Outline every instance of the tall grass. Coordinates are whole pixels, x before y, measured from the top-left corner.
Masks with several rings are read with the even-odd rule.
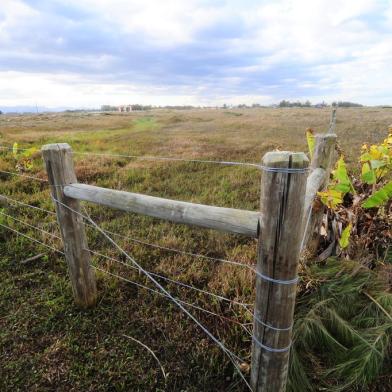
[[[83,313],[74,306],[64,263],[61,258],[36,244],[0,229],[0,390],[46,390],[127,391],[131,390],[180,391],[241,391],[245,390],[223,353],[209,342],[195,326],[165,300],[100,273],[97,275],[100,297],[97,308]],[[275,148],[306,151],[304,132],[308,126],[323,131],[329,124],[329,111],[313,109],[254,109],[230,112],[207,110],[183,111],[157,111],[105,116],[59,114],[32,116],[0,116],[0,143],[10,145],[17,140],[21,147],[56,142],[69,142],[75,151],[106,152],[259,162],[263,154]],[[381,386],[388,374],[387,356],[391,337],[391,297],[387,285],[378,274],[354,264],[334,260],[323,266],[314,266],[303,271],[297,306],[289,385],[290,391],[339,390],[370,390],[375,385]],[[75,155],[77,177],[80,182],[188,201],[253,210],[259,209],[260,174],[252,169],[165,162],[138,161],[118,158]],[[163,222],[155,219],[88,205],[89,213],[106,229],[166,246],[252,264],[256,257],[256,242],[250,239]],[[252,302],[254,297],[254,277],[232,266],[206,263],[200,260],[137,245],[123,239],[119,243],[148,269],[243,302]],[[390,122],[390,113],[386,109],[343,109],[338,113],[337,134],[349,161],[355,157],[361,144],[379,140]],[[48,209],[53,208],[47,187],[40,183],[0,173],[0,193]],[[231,348],[250,362],[250,340],[238,325],[197,312],[201,321]],[[250,316],[237,309],[172,286],[167,286],[174,294],[224,316],[250,322]],[[5,206],[5,212],[47,230],[56,231],[56,224],[42,212]],[[121,338],[122,334],[132,336],[152,347],[169,376],[164,382],[150,354],[137,350],[132,341]],[[89,247],[113,257],[120,256],[95,232],[88,228]],[[94,258],[93,262],[108,270],[133,279],[141,279],[137,275],[113,263]],[[3,150],[0,154],[0,170],[16,171],[16,163],[12,155]],[[36,157],[30,174],[45,177],[42,161]],[[19,264],[22,260],[41,252],[46,254],[43,259],[29,264]],[[38,236],[34,230],[16,225],[18,229],[32,236]],[[40,238],[56,246],[61,245],[47,238]]]
[[[315,265],[309,268],[305,276],[317,282],[311,290],[300,295],[297,306],[293,348],[291,354],[291,360],[289,390],[294,392],[313,391],[322,387],[330,391],[344,391],[365,390],[385,370],[384,366],[391,366],[388,362],[392,340],[392,294],[388,291],[389,283],[384,274],[384,270],[373,271],[355,262],[349,262],[331,258],[324,266]]]

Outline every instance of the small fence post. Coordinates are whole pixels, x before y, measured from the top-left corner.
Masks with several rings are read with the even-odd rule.
[[[328,183],[335,155],[335,150],[337,135],[333,133],[323,134],[315,135],[315,146],[310,167],[312,171],[318,168],[325,170],[325,175],[324,180],[320,187],[320,190],[325,187]],[[314,255],[318,248],[320,237],[320,229],[325,209],[323,205],[319,205],[317,208],[313,208],[312,211],[305,211],[304,218],[305,234],[304,232],[303,250],[306,250],[308,257]],[[310,213],[310,217],[306,215]]]
[[[306,184],[308,160],[304,153],[279,152],[268,152],[263,159],[263,170],[261,188],[261,214],[256,281],[256,298],[254,314],[254,326],[252,350],[251,386],[254,392],[285,392],[288,371],[289,355],[296,291],[297,272],[302,236],[302,221]]]
[[[71,147],[67,143],[51,144],[42,147],[42,151],[51,188],[51,193],[54,198],[66,206],[54,201],[59,225],[64,246],[64,250],[74,297],[76,303],[83,308],[89,307],[95,304],[97,295],[95,276],[93,271],[90,266],[90,254],[87,248],[87,240],[82,217],[73,211],[80,212],[80,204],[78,200],[69,198],[64,195],[63,190],[64,186],[72,183],[76,183],[77,181],[74,169]],[[72,210],[65,207],[69,206]]]

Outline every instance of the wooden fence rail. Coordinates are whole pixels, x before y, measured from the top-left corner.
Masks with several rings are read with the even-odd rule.
[[[317,136],[316,148],[310,167],[310,175],[308,176],[309,162],[304,153],[280,152],[269,152],[264,156],[261,167],[262,171],[260,211],[249,211],[197,204],[102,188],[78,183],[75,175],[70,145],[64,144],[45,145],[42,150],[53,198],[61,202],[55,205],[75,300],[82,307],[95,305],[97,295],[94,274],[90,266],[90,256],[82,218],[78,213],[80,209],[79,201],[83,200],[122,210],[146,215],[171,221],[258,238],[258,251],[256,271],[256,294],[252,351],[251,385],[254,392],[283,392],[286,386],[296,292],[297,274],[301,244],[307,245],[316,238],[320,223],[320,212],[313,211],[309,219],[308,213],[317,192],[327,183],[332,162],[336,135]],[[311,223],[304,234],[306,217]]]
[[[108,189],[84,184],[79,184],[76,183],[65,186],[64,193],[68,197],[80,200],[87,201],[129,212],[142,214],[175,222],[223,231],[247,236],[256,238],[258,234],[259,219],[260,215],[258,212],[204,205],[167,199],[140,194]]]

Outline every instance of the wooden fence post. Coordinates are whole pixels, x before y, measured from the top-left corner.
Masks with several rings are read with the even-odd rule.
[[[74,297],[76,303],[80,306],[84,308],[94,305],[96,301],[97,293],[94,273],[90,266],[90,254],[87,248],[88,246],[82,217],[72,210],[80,212],[80,203],[78,200],[66,197],[63,191],[64,186],[73,183],[77,182],[74,168],[71,147],[67,144],[61,143],[59,144],[51,144],[43,146],[42,150],[52,194],[53,198],[64,204],[63,205],[54,201],[59,225],[64,246],[64,250]],[[64,206],[70,206],[71,210]]]
[[[314,171],[318,169],[325,169],[324,180],[320,182],[319,190],[323,189],[328,183],[332,166],[334,162],[336,141],[337,135],[333,133],[316,135],[315,136],[315,148],[313,153],[313,157],[311,161],[311,170]],[[320,204],[311,210],[308,209],[312,207],[312,201],[305,212],[304,210],[304,219],[303,217],[305,231],[303,243],[303,251],[306,251],[307,257],[313,256],[317,250],[320,238],[320,228],[325,210],[324,206]]]
[[[256,298],[254,316],[254,327],[252,349],[251,385],[254,392],[281,392],[285,391],[288,369],[290,343],[296,292],[296,281],[301,242],[303,234],[302,229],[302,222],[307,173],[309,163],[305,153],[277,152],[268,152],[263,159],[263,170],[261,187],[261,216],[256,279]]]
[[[312,171],[317,168],[321,168],[325,170],[329,173],[331,170],[331,166],[333,162],[334,154],[336,143],[337,135],[333,133],[327,134],[315,134],[315,146],[310,166]],[[326,183],[328,180],[326,178]]]

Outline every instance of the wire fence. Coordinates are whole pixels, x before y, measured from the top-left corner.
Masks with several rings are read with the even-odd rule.
[[[258,164],[251,162],[232,161],[220,160],[193,159],[188,158],[176,157],[153,156],[143,155],[136,155],[124,154],[110,153],[88,152],[75,151],[71,152],[75,155],[86,156],[106,157],[115,158],[122,158],[138,160],[159,161],[177,162],[192,163],[197,163],[218,165],[231,166],[244,166],[252,168],[260,168],[260,164]],[[15,147],[0,146],[0,149],[4,150],[15,151],[13,152],[22,151],[29,151],[32,149]]]
[[[138,263],[101,229],[96,223],[87,213],[83,214],[77,211],[73,210],[73,212],[78,214],[84,219],[88,220],[90,225],[94,227],[132,263],[126,263],[122,261],[95,251],[87,249],[96,256],[116,262],[144,274],[159,290],[146,286],[146,285],[105,269],[100,266],[92,265],[94,269],[150,292],[166,298],[175,304],[194,322],[200,327],[225,354],[233,365],[247,387],[251,390],[249,383],[242,373],[240,365],[247,361],[233,352],[209,331],[187,308],[191,308],[204,313],[238,325],[245,331],[247,335],[251,336],[251,333],[247,327],[250,323],[241,322],[235,319],[225,316],[204,308],[198,305],[181,299],[172,295],[167,288],[163,287],[156,279],[161,279],[170,283],[189,289],[194,290],[219,300],[227,301],[231,304],[237,305],[249,311],[248,306],[252,304],[247,304],[189,285],[146,270]],[[42,246],[52,251],[61,255],[65,255],[63,251],[57,248],[20,231],[4,223],[0,223],[1,227]],[[45,235],[60,241],[62,237],[10,215],[0,211],[1,215],[28,228],[33,229]],[[18,203],[23,207],[38,208],[6,196],[7,200]],[[51,211],[39,208],[38,209],[52,215]],[[66,206],[58,200],[54,201]]]
[[[246,303],[217,294],[145,269],[108,235],[116,236],[122,240],[134,242],[140,245],[164,251],[174,252],[186,256],[216,263],[224,263],[242,268],[253,269],[249,265],[233,260],[213,257],[164,246],[116,233],[102,228],[88,215],[87,211],[83,214],[73,211],[81,216],[89,227],[96,230],[127,259],[127,263],[118,259],[90,249],[85,248],[93,255],[99,258],[112,261],[125,267],[143,274],[157,289],[152,288],[142,283],[108,270],[99,265],[91,265],[96,270],[147,291],[165,298],[172,302],[194,322],[223,352],[231,362],[246,386],[251,390],[249,383],[241,370],[241,364],[246,363],[245,359],[240,357],[232,351],[219,339],[208,330],[187,308],[212,316],[241,327],[250,340],[252,334],[248,327],[253,323],[247,320],[241,321],[237,318],[230,317],[199,305],[175,296],[169,292],[169,286],[165,287],[157,280],[164,281],[172,287],[173,285],[185,289],[190,290],[230,305],[239,306],[243,311],[244,315],[252,315],[251,303]],[[61,236],[34,225],[0,210],[0,215],[7,219],[24,227],[41,233],[45,238],[49,237],[53,240],[60,241]],[[60,255],[64,256],[64,251],[52,244],[49,244],[4,223],[4,219],[2,219],[1,227],[44,247]],[[43,212],[49,216],[56,215],[56,212],[24,202],[8,195],[0,195],[11,205]],[[18,176],[27,181],[34,180],[47,183],[44,179],[16,172],[0,171],[8,175]],[[50,220],[48,224],[55,223],[54,219]],[[57,203],[62,203],[58,200],[53,200]],[[203,303],[209,302],[203,299]]]
[[[286,332],[291,331],[292,325],[280,327],[268,324],[261,320],[253,309],[254,304],[214,292],[206,289],[145,268],[142,263],[125,250],[114,237],[122,241],[135,243],[141,246],[178,254],[215,264],[225,264],[243,269],[252,273],[252,278],[256,276],[276,284],[292,285],[297,282],[297,278],[290,280],[283,280],[273,279],[257,271],[254,264],[249,264],[235,260],[220,258],[165,246],[130,236],[125,235],[103,228],[101,223],[92,218],[84,207],[84,212],[74,209],[52,195],[53,202],[56,206],[57,212],[60,207],[69,210],[83,220],[87,226],[95,231],[107,244],[105,249],[114,250],[121,255],[121,259],[84,247],[83,251],[88,251],[97,260],[103,260],[112,262],[117,266],[125,267],[127,274],[110,271],[98,262],[91,265],[96,270],[156,295],[163,297],[172,303],[206,334],[209,338],[226,356],[247,388],[252,389],[241,367],[246,361],[229,349],[225,343],[208,329],[190,310],[196,311],[206,315],[215,317],[238,326],[246,333],[246,338],[268,351],[277,353],[287,351],[290,346],[282,348],[272,348],[259,342],[249,329],[250,325],[257,324],[276,332]],[[61,236],[25,221],[0,210],[1,219],[0,223],[1,227],[42,246],[61,255],[65,255],[64,251],[59,249],[56,245],[47,243],[21,231],[5,222],[11,219],[15,224],[37,231],[47,239],[58,242],[62,240]],[[262,165],[248,162],[228,161],[219,161],[152,156],[142,156],[107,153],[74,152],[73,155],[110,157],[132,159],[183,162],[233,166],[239,166],[255,168],[273,172],[275,168],[266,168]],[[8,195],[0,195],[9,204],[42,212],[53,218],[56,212],[24,202]],[[24,173],[4,170],[0,170],[5,175],[18,177],[26,181],[37,181],[42,184],[49,185],[48,179],[39,177]],[[210,309],[181,297],[184,293],[188,296],[190,292],[197,293],[197,297],[203,296],[202,303],[210,305]],[[213,310],[211,305],[216,302],[223,303],[221,310],[229,308],[235,314],[234,318]],[[304,173],[305,169],[280,169],[275,172],[288,174]],[[10,147],[0,146],[0,149],[16,151]],[[54,224],[55,220],[51,219],[46,224]],[[311,213],[311,209],[307,212],[308,216],[307,224]],[[29,149],[17,149],[21,151],[28,151]],[[176,296],[172,291],[176,288]],[[65,186],[52,184],[51,186]],[[134,272],[138,272],[130,276]]]

